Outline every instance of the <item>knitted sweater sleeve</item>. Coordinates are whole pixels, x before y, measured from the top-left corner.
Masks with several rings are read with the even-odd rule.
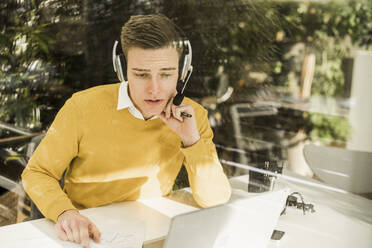
[[[189,180],[193,195],[193,197],[199,206],[204,207],[209,207],[225,203],[230,199],[231,191],[231,187],[219,161],[214,143],[213,142],[213,132],[209,124],[207,116],[207,112],[203,107],[202,114],[197,115],[197,120],[200,137],[201,137],[199,141],[193,145],[189,147],[181,149],[185,157],[184,163],[187,171]]]
[[[60,110],[46,134],[46,135],[35,151],[22,174],[22,180],[24,188],[27,193],[44,216],[52,221],[56,222],[59,215],[64,211],[70,209],[76,209],[66,194],[60,187],[59,182],[63,173],[69,166],[71,161],[77,156],[78,150],[78,144],[80,136],[78,125],[78,109],[71,97]]]

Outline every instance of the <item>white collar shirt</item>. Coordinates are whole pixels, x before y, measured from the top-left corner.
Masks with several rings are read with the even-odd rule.
[[[149,119],[145,119],[142,114],[135,106],[129,96],[128,91],[128,82],[124,81],[120,84],[118,95],[118,99],[117,110],[128,108],[129,112],[135,117],[139,119],[146,120],[152,120],[158,118],[156,115]]]

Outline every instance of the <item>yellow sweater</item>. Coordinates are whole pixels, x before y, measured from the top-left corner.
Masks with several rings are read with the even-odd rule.
[[[194,109],[201,138],[197,143],[190,147],[182,148],[180,137],[158,118],[146,121],[134,117],[127,109],[116,110],[119,84],[112,84],[92,88],[76,93],[68,100],[58,113],[46,135],[34,153],[22,175],[23,184],[26,191],[45,217],[55,222],[62,212],[69,209],[81,209],[141,198],[167,195],[171,190],[177,175],[183,163],[185,164],[194,199],[202,208],[224,203],[230,198],[231,190],[228,180],[223,171],[218,159],[215,147],[212,141],[213,133],[208,123],[207,112],[203,107],[189,99],[185,99]],[[58,181],[66,169],[65,186],[61,190]]]

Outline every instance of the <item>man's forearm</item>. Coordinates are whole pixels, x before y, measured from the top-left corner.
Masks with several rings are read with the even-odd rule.
[[[185,156],[185,166],[188,173],[190,183],[195,201],[202,207],[209,207],[225,203],[230,199],[231,191],[231,187],[227,178],[223,171],[221,164],[219,162],[213,143],[201,139],[197,143],[190,147],[181,149]]]
[[[35,204],[44,216],[52,221],[56,222],[59,215],[63,212],[69,209],[76,209],[76,208],[71,201],[63,191],[60,186],[58,180],[46,174],[39,171],[35,171],[30,163],[26,168],[22,174],[22,182],[25,190]]]

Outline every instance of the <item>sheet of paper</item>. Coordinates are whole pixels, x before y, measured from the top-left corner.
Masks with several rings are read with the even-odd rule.
[[[101,233],[100,242],[96,243],[90,238],[90,247],[93,248],[142,248],[143,243],[145,239],[145,226],[146,226],[144,222],[127,216],[125,217],[121,217],[117,216],[116,218],[108,217],[108,215],[100,215],[96,213],[86,213],[92,222],[96,224]],[[63,248],[81,248],[83,245],[70,242],[61,242]]]
[[[93,248],[142,248],[144,237],[144,233],[134,233],[114,232],[111,231],[107,232],[102,232],[100,242],[96,243],[90,238],[90,247]],[[21,241],[15,242],[10,242],[2,243],[0,247],[15,248],[19,248],[27,246],[29,248],[49,247],[50,248],[81,248],[83,245],[67,241],[53,240],[48,237],[40,237],[36,238],[27,240],[27,239]]]
[[[101,234],[101,238],[99,243],[96,243],[92,240],[90,240],[90,247],[93,248],[141,248],[143,243],[144,235],[141,235],[141,233],[137,233],[111,232],[102,232]],[[78,244],[70,242],[63,242],[62,244],[64,248],[82,248],[81,244]]]
[[[99,211],[91,212],[86,214],[92,222],[96,224],[101,233],[101,239],[99,243],[96,243],[92,240],[90,240],[90,248],[104,248],[142,248],[142,245],[145,239],[145,222],[141,221],[134,217],[122,216],[116,214],[115,218],[108,216],[110,214],[100,214]],[[66,242],[59,239],[56,233],[52,222],[45,220],[37,220],[35,221],[22,223],[15,225],[10,225],[1,229],[0,234],[0,248],[21,248],[25,247],[30,248],[39,248],[43,247],[54,248],[81,248],[83,245],[70,242]]]

